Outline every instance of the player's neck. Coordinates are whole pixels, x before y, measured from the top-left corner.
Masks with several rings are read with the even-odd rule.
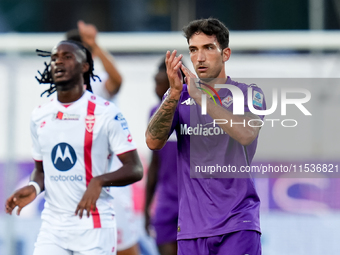
[[[225,69],[225,65],[223,65],[223,67],[220,73],[219,74],[216,78],[219,82],[224,81],[224,83],[227,81],[228,77],[226,74]]]
[[[57,98],[59,102],[64,104],[67,103],[71,103],[76,101],[81,98],[85,91],[83,87],[83,85],[79,86],[76,86],[69,90],[58,90],[57,93]]]
[[[217,92],[221,89],[219,88],[215,88],[215,84],[224,84],[226,83],[228,78],[225,72],[225,69],[223,64],[223,67],[217,77],[213,78],[204,79],[200,79],[202,83],[202,87],[203,86],[211,92],[215,92],[210,88],[212,88]]]
[[[227,81],[227,77],[225,78],[219,78],[203,79],[200,81],[201,85],[201,87],[209,91],[214,94],[214,93],[219,91],[221,89],[214,86],[217,84],[225,84]]]

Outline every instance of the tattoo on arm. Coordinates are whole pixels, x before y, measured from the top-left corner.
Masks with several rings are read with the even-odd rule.
[[[170,99],[167,97],[152,118],[150,122],[148,127],[148,131],[152,139],[154,139],[163,140],[168,138],[169,133],[172,123],[175,111],[177,106],[178,100],[172,99]]]

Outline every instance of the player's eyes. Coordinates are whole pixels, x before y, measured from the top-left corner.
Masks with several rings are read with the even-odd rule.
[[[192,53],[196,52],[198,50],[194,49],[189,49],[189,52]]]

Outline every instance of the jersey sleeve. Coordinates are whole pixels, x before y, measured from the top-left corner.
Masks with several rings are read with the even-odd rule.
[[[31,119],[30,127],[31,133],[32,147],[31,152],[32,150],[32,156],[35,161],[42,161],[43,157],[42,158],[41,148],[38,139],[37,130],[37,126],[35,122]]]
[[[266,110],[266,104],[264,94],[262,90],[258,87],[255,85],[250,85],[250,86],[252,89],[252,97],[251,101],[254,108],[258,110]],[[244,92],[243,90],[245,101],[245,112],[250,112],[249,106],[248,103],[248,95],[247,88]],[[264,115],[258,115],[262,120],[264,119]]]
[[[133,142],[131,134],[129,130],[127,122],[121,112],[117,112],[109,121],[108,125],[108,129],[109,145],[110,149],[114,154],[119,155],[129,151],[135,150],[136,148],[135,144]]]

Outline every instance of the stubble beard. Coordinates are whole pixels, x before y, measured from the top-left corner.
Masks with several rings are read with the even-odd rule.
[[[216,80],[219,74],[220,74],[221,70],[217,71],[214,73],[210,75],[209,76],[209,73],[207,77],[200,77],[200,75],[197,76],[199,77],[198,78],[204,82],[208,83],[212,83],[213,80],[214,82],[215,78]],[[197,73],[198,75],[198,71]]]

